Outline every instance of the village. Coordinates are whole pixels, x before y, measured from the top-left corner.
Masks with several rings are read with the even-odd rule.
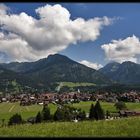
[[[44,93],[36,94],[38,93],[30,94],[32,93],[12,94],[7,94],[5,97],[1,95],[0,98],[0,103],[6,102],[8,103],[12,103],[19,102],[19,105],[22,106],[28,106],[37,104],[38,105],[47,106],[51,103],[60,107],[61,105],[68,104],[78,103],[82,101],[83,102],[93,101],[97,102],[97,101],[113,103],[115,106],[115,103],[120,102],[128,102],[139,103],[140,101],[140,93],[135,91],[128,92],[121,94],[123,93],[118,94],[105,92],[106,93],[101,92],[97,92],[92,94],[86,93],[80,93],[79,89],[77,92],[72,92],[60,94],[61,93],[52,93],[46,92],[48,93]],[[123,117],[136,116],[140,116],[140,111],[138,110],[136,110],[122,109],[115,112],[108,112],[110,113],[105,112],[105,120],[111,120],[118,119]],[[86,118],[89,118],[89,113],[86,113]],[[77,122],[79,120],[75,119],[71,121]],[[29,122],[31,121],[31,124],[34,119],[36,118],[33,118],[33,120],[30,120],[30,118],[29,118]]]
[[[48,93],[32,94],[28,93],[16,94],[8,94],[4,97],[5,96],[0,95],[0,103],[5,102],[20,102],[20,105],[24,106],[28,105],[37,104],[44,104],[55,103],[53,104],[60,103],[74,103],[82,101],[95,101],[99,100],[105,102],[110,102],[114,103],[119,101],[130,102],[140,102],[140,92],[132,91],[118,94],[105,92],[106,93],[98,92],[92,94],[86,93],[80,93],[80,91],[76,92],[72,92],[59,94],[60,93]]]

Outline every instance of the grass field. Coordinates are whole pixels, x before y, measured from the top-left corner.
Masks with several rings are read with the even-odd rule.
[[[16,113],[17,113],[21,114],[22,118],[26,120],[27,118],[31,117],[36,116],[37,112],[42,110],[43,106],[41,105],[37,105],[25,106],[21,106],[20,107],[19,102],[15,102],[17,103],[1,103],[0,106],[0,120],[5,119],[5,122],[7,122],[12,115]],[[51,110],[51,114],[53,114],[55,111],[57,107],[55,105],[51,104],[49,104],[49,106]]]
[[[97,85],[93,83],[80,82],[82,83],[77,82],[73,83],[75,82],[61,82],[62,86],[74,87],[81,86],[86,86]]]
[[[2,119],[5,119],[5,122],[8,122],[9,118],[14,114],[16,113],[20,113],[22,117],[22,118],[26,120],[27,118],[32,117],[36,115],[38,111],[41,111],[43,107],[42,105],[37,105],[25,106],[21,106],[20,107],[19,102],[15,103],[0,103],[0,124],[2,121]],[[95,104],[95,102],[91,101],[87,101],[89,102],[83,102],[71,104],[71,106],[73,106],[77,108],[81,108],[83,110],[87,113],[89,112],[90,107],[92,103]],[[116,109],[114,106],[114,103],[102,102],[100,102],[102,107],[104,110],[104,111],[108,110],[113,112],[117,110]],[[140,112],[140,103],[126,103],[126,104],[128,108],[128,109],[139,110]],[[50,110],[51,110],[51,114],[53,114],[56,110],[57,106],[52,104],[49,104]]]
[[[131,118],[122,118],[117,120],[99,121],[86,121],[74,123],[75,122],[52,122],[37,124],[32,125],[30,124],[19,125],[15,126],[7,127],[1,127],[0,130],[0,136],[3,137],[140,137],[140,117],[135,117]]]
[[[84,110],[85,112],[89,112],[90,106],[93,102],[94,105],[96,102],[90,101],[86,102],[82,102],[73,104],[74,107],[80,108]],[[106,111],[107,110],[112,112],[116,111],[116,109],[114,105],[114,103],[104,102],[100,102],[101,105],[104,111]],[[126,103],[127,108],[130,109],[135,110],[139,110],[140,112],[140,103],[136,103],[128,102],[130,103]]]

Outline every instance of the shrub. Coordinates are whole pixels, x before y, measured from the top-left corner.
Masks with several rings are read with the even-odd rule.
[[[65,121],[63,120],[70,121],[74,119],[79,117],[79,118],[83,119],[85,116],[85,112],[81,112],[81,110],[76,109],[78,108],[71,107],[67,105],[63,105],[63,106],[57,108],[57,109],[54,115],[54,120],[57,120],[55,121],[60,120],[58,121],[62,120]]]
[[[21,115],[20,115],[16,113],[16,114],[13,115],[9,120],[8,125],[21,124],[23,121]]]
[[[81,120],[85,120],[86,119],[86,115],[85,111],[80,111],[78,115],[78,118]]]
[[[125,103],[122,101],[120,101],[116,103],[113,105],[117,108],[116,109],[120,110],[125,109],[127,108]]]

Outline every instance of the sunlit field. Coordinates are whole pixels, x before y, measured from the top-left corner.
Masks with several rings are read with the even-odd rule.
[[[22,118],[25,120],[29,118],[30,117],[34,117],[39,112],[37,111],[41,111],[43,107],[42,105],[36,105],[38,104],[34,105],[26,106],[21,106],[20,107],[19,102],[15,102],[17,103],[0,103],[0,121],[1,123],[2,119],[5,119],[5,122],[8,122],[9,118],[14,114],[17,113],[21,114]],[[83,102],[83,101],[79,103],[69,104],[72,106],[77,107],[75,108],[80,108],[86,112],[87,114],[89,111],[90,107],[92,103],[95,104],[95,102],[91,101]],[[117,111],[114,105],[114,103],[102,102],[100,102],[102,107],[105,113],[107,110],[113,112]],[[140,103],[132,103],[128,102],[130,103],[126,103],[128,109],[136,110],[140,110]],[[51,114],[55,114],[54,113],[56,110],[57,106],[53,104],[49,104],[50,110],[51,110]]]

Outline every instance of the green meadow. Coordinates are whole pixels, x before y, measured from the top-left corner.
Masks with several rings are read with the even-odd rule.
[[[17,103],[0,103],[0,124],[3,118],[4,120],[5,118],[5,122],[8,122],[9,118],[14,114],[17,113],[21,114],[22,118],[25,120],[30,117],[36,116],[37,112],[42,110],[43,106],[41,105],[22,106],[19,105],[19,102],[15,102]],[[84,102],[83,101],[79,103],[69,104],[72,106],[77,108],[81,108],[83,110],[87,113],[89,112],[90,107],[92,103],[94,104],[96,103],[92,101]],[[100,102],[101,105],[104,111],[105,111],[107,110],[112,112],[116,111],[116,108],[114,107],[114,103],[104,102]],[[130,103],[126,103],[128,109],[137,110],[139,110],[140,112],[140,103],[132,103],[128,102]],[[56,110],[57,106],[53,104],[49,104],[50,109],[51,111],[51,115],[52,113],[53,115]]]
[[[97,85],[93,83],[81,82],[74,82],[76,83],[72,82],[59,82],[63,85],[62,86],[72,87],[85,86],[94,86]]]
[[[140,137],[140,117],[132,117],[128,118],[123,118],[114,120],[110,120],[104,121],[105,120],[95,121],[83,121],[75,123],[76,122],[52,122],[37,124],[29,124],[19,125],[8,127],[5,126],[0,128],[0,137]]]

